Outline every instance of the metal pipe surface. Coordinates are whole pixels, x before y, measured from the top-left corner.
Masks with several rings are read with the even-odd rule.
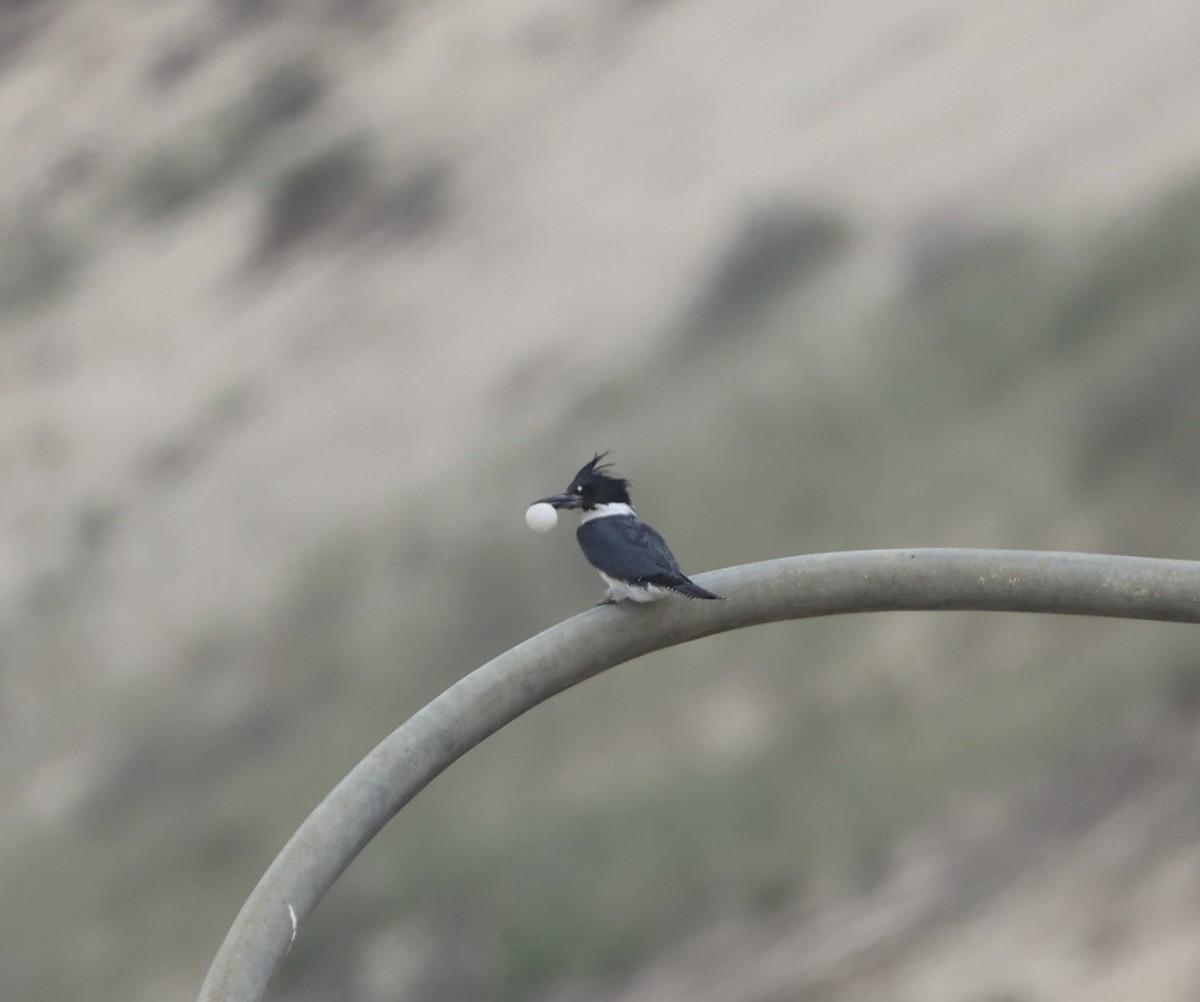
[[[699,582],[727,598],[721,603],[669,599],[647,606],[624,605],[593,608],[558,624],[493,659],[446,690],[387,737],[342,780],[302,824],[270,866],[238,914],[210,968],[199,995],[200,1002],[258,1002],[285,957],[299,927],[340,874],[383,826],[429,782],[471,748],[542,701],[603,671],[646,653],[718,633],[774,621],[886,610],[979,610],[1065,614],[1200,623],[1200,562],[1079,553],[948,549],[908,549],[805,555],[728,568],[696,577]]]

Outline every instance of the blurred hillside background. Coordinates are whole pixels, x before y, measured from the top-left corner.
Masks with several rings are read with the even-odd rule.
[[[922,545],[1072,549],[1200,558],[1200,9],[1193,0],[1016,0],[1012,3],[573,0],[13,0],[0,8],[0,997],[17,1000],[187,1001],[250,887],[311,807],[383,736],[455,679],[516,642],[593,603],[602,591],[566,528],[534,537],[521,515],[599,449],[611,448],[645,518],[663,529],[690,572],[807,551]],[[896,614],[790,624],[713,639],[627,665],[540,708],[465,758],[382,833],[305,926],[273,992],[288,1000],[408,1000],[993,1002],[1195,1000],[1200,986],[1200,668],[1194,628],[1018,616]]]

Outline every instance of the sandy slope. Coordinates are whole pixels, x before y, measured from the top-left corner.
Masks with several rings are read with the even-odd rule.
[[[1200,165],[1200,9],[1193,0],[1016,0],[1005,4],[944,0],[754,0],[605,4],[597,0],[479,0],[399,5],[374,18],[313,0],[243,21],[194,0],[10,4],[1,14],[0,89],[0,274],[28,251],[30,227],[58,235],[83,261],[72,283],[39,312],[0,311],[0,691],[21,713],[0,738],[38,729],[36,685],[81,687],[173,668],[176,653],[211,615],[265,602],[314,538],[355,518],[390,512],[438,487],[462,485],[471,463],[526,433],[553,438],[555,417],[600,376],[625,368],[690,301],[749,211],[781,204],[829,207],[849,217],[864,246],[893,261],[930,226],[1106,224]],[[985,907],[936,923],[943,844],[934,838],[861,902],[842,903],[866,961],[844,997],[961,1001],[996,987],[1048,998],[1140,998],[1150,971],[1163,1000],[1195,997],[1195,849],[1171,845],[1144,869],[1104,855],[1111,844],[1100,824],[1010,883]],[[369,133],[385,180],[428,162],[449,163],[445,215],[419,235],[350,231],[313,243],[272,269],[251,266],[272,177],[304,151],[359,129]],[[262,67],[287,56],[321,67],[331,90],[301,126],[282,133],[214,192],[166,221],[146,222],[130,206],[133,179],[152,153],[187,149],[243,97]],[[762,927],[708,930],[635,978],[624,998],[748,998],[839,981],[838,967],[802,967],[823,930],[789,920],[773,941]],[[47,763],[67,780],[37,785],[49,820],[88,783],[90,762]],[[32,598],[62,629],[35,659],[22,639]],[[1137,844],[1170,784],[1116,820],[1123,844]],[[1050,939],[1064,947],[1037,952],[1044,967],[1005,978],[1008,960]],[[195,60],[174,84],[153,84],[155,67],[169,51]],[[928,911],[890,913],[888,893]],[[1116,931],[1094,920],[1097,912],[1120,913]]]
[[[511,378],[532,371],[530,425],[537,427],[594,374],[623,365],[689,297],[748,209],[781,201],[835,206],[885,245],[929,221],[1050,223],[1108,218],[1200,163],[1200,62],[1193,51],[1200,13],[1188,0],[984,3],[756,1],[614,6],[544,1],[413,5],[366,26],[332,21],[319,4],[233,28],[203,4],[118,5],[95,0],[50,12],[12,55],[0,81],[0,140],[6,155],[5,211],[9,222],[40,213],[82,247],[87,265],[70,291],[37,316],[6,315],[0,347],[0,592],[11,606],[39,576],[78,573],[80,538],[96,522],[112,528],[88,570],[97,585],[90,608],[114,666],[143,664],[199,615],[264,596],[298,544],[341,520],[393,507],[513,435],[493,418],[496,397]],[[162,225],[140,223],[121,207],[130,176],[147,152],[188,142],[277,53],[308,53],[337,83],[296,142],[368,128],[390,165],[441,156],[453,165],[448,217],[418,242],[380,240],[304,254],[283,269],[247,277],[270,154],[194,208]],[[201,51],[196,67],[169,88],[147,82],[162,52],[189,43]]]

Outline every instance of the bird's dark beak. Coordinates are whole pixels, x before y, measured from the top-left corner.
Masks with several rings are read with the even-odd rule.
[[[541,498],[537,503],[543,503],[552,505],[556,509],[577,509],[582,507],[582,500],[578,494],[562,493]]]

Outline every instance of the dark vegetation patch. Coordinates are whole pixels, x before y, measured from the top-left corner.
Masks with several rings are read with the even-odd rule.
[[[1165,487],[1194,494],[1200,487],[1200,296],[1193,316],[1180,323],[1175,336],[1153,342],[1145,355],[1133,360],[1126,371],[1091,398],[1079,424],[1075,477],[1082,487],[1093,490],[1111,476],[1126,470],[1141,470]]]
[[[193,134],[182,136],[178,142],[150,153],[135,170],[129,184],[129,196],[136,211],[147,220],[165,219],[196,205],[253,163],[274,136],[292,124],[306,120],[326,96],[328,84],[315,58],[299,56],[285,59],[264,70],[246,94],[206,125],[199,125]]]
[[[67,287],[82,263],[82,250],[67,234],[44,218],[36,209],[6,224],[0,222],[0,311],[25,312],[35,310],[51,301]]]
[[[365,138],[343,139],[295,161],[275,177],[266,196],[255,257],[260,264],[274,261],[294,249],[323,236],[359,237],[374,233],[402,240],[414,239],[433,231],[449,211],[450,168],[445,161],[434,159],[419,162],[388,177],[373,157]]]
[[[722,340],[742,338],[761,326],[761,312],[804,286],[838,262],[853,237],[849,222],[829,211],[797,207],[780,203],[749,212],[711,273],[683,324],[683,335],[687,343],[701,346]]]
[[[311,238],[337,221],[346,219],[355,205],[361,205],[371,176],[371,166],[365,142],[359,138],[338,142],[296,161],[277,175],[268,194],[260,230],[258,254],[261,259],[269,259],[300,242]]]
[[[39,33],[48,26],[64,5],[60,0],[1,0],[0,5],[0,72],[15,64]]]

